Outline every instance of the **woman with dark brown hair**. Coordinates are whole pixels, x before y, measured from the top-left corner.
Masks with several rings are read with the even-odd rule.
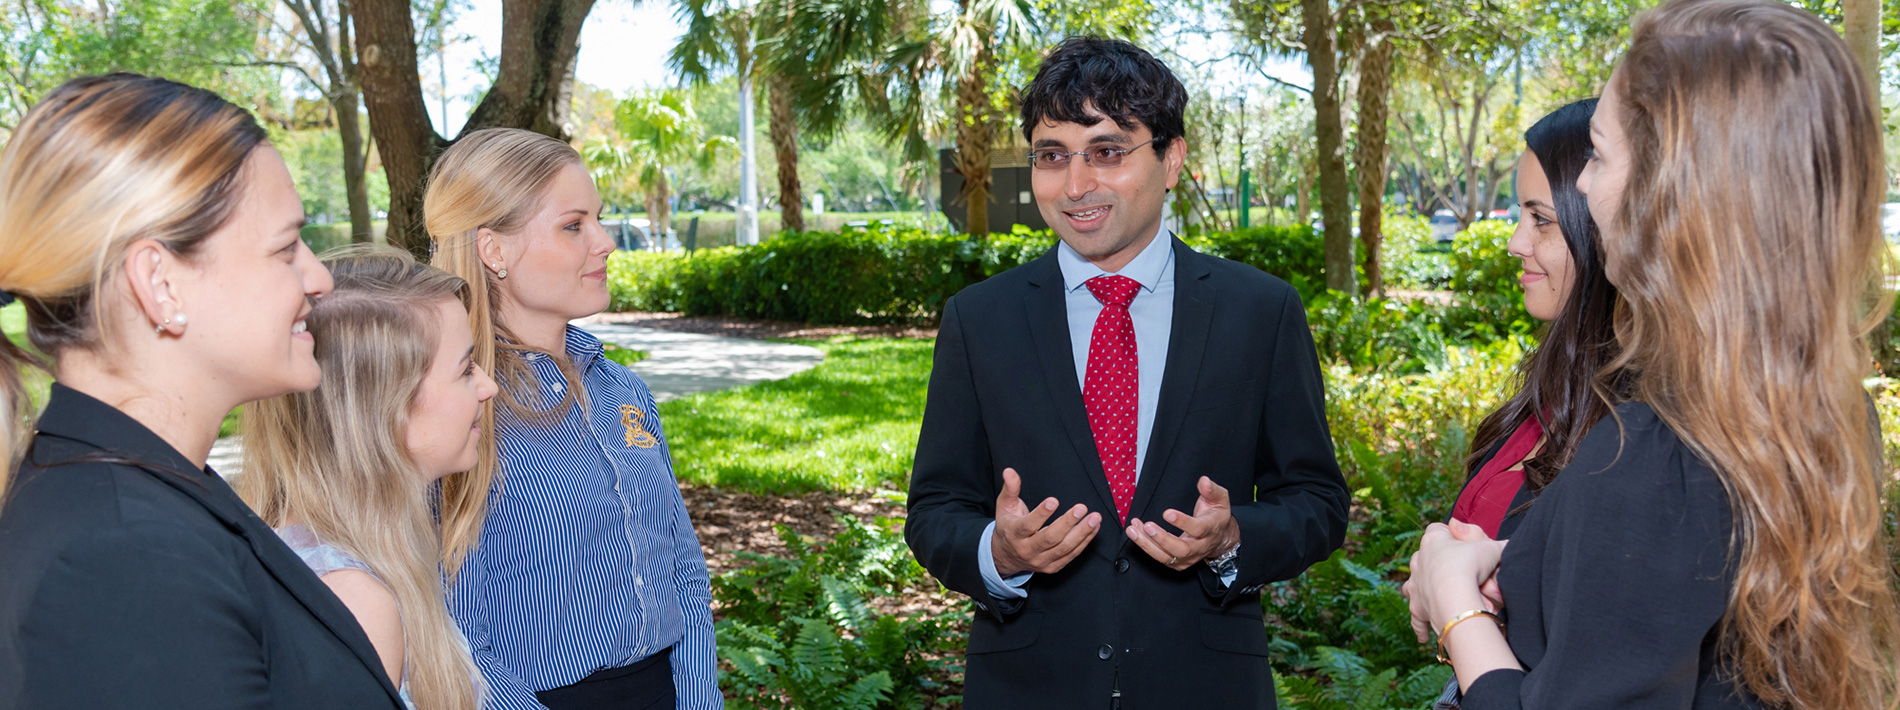
[[[1882,502],[1884,466],[1862,383],[1870,362],[1865,337],[1890,300],[1880,292],[1887,257],[1878,222],[1885,184],[1878,105],[1837,33],[1804,11],[1766,0],[1676,0],[1637,18],[1630,50],[1609,82],[1592,122],[1593,159],[1578,182],[1603,232],[1606,271],[1625,301],[1614,321],[1622,353],[1611,365],[1629,371],[1631,398],[1585,436],[1570,466],[1540,494],[1507,547],[1473,526],[1431,526],[1413,560],[1409,590],[1415,616],[1427,620],[1456,670],[1465,708],[1794,708],[1802,710],[1875,710],[1900,704],[1900,616]],[[1503,608],[1495,609],[1479,588],[1495,574]]]
[[[1505,539],[1515,529],[1531,500],[1568,464],[1584,434],[1621,399],[1628,377],[1606,367],[1618,354],[1612,323],[1617,297],[1602,268],[1598,228],[1576,183],[1589,157],[1589,124],[1598,100],[1587,99],[1565,105],[1541,119],[1525,133],[1526,147],[1515,171],[1520,217],[1506,250],[1522,262],[1521,281],[1527,313],[1548,323],[1540,345],[1521,363],[1522,388],[1480,423],[1467,462],[1467,482],[1453,509],[1452,519],[1481,527],[1492,538]]]

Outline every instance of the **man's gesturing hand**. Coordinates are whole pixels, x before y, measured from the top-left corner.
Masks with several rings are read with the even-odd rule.
[[[1232,516],[1230,498],[1226,489],[1204,476],[1198,482],[1199,495],[1195,505],[1194,515],[1190,516],[1173,509],[1166,510],[1162,518],[1182,531],[1180,536],[1170,534],[1154,523],[1131,518],[1127,530],[1127,535],[1153,558],[1178,571],[1219,555],[1239,545],[1239,526]]]
[[[1045,527],[1044,523],[1057,509],[1058,501],[1051,496],[1034,509],[1029,509],[1019,497],[1021,484],[1019,475],[1012,467],[1004,470],[1004,487],[997,499],[995,528],[991,540],[991,549],[997,571],[1003,578],[1024,572],[1052,573],[1060,570],[1080,553],[1097,533],[1101,520],[1101,514],[1088,512],[1084,505],[1076,504],[1065,514]]]

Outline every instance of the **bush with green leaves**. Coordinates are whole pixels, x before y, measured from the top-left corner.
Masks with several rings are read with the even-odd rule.
[[[980,240],[930,232],[918,227],[875,225],[867,229],[782,234],[759,245],[698,250],[690,254],[617,251],[608,261],[611,310],[669,311],[697,315],[732,316],[830,324],[936,321],[947,298],[972,284],[1040,257],[1056,242],[1051,232],[1022,229]],[[1323,285],[1320,238],[1308,227],[1261,227],[1234,234],[1214,234],[1190,242],[1204,252],[1247,263],[1288,280],[1309,294]]]
[[[1449,287],[1458,296],[1502,294],[1521,297],[1521,286],[1518,280],[1522,270],[1522,261],[1508,253],[1508,242],[1515,229],[1515,222],[1501,220],[1483,220],[1473,224],[1467,229],[1457,234],[1453,241]]]
[[[1184,240],[1189,246],[1202,253],[1251,265],[1291,283],[1306,300],[1325,290],[1323,236],[1308,225],[1254,227],[1233,232],[1217,232]]]
[[[844,529],[828,544],[815,543],[780,525],[776,530],[793,554],[785,559],[741,551],[739,558],[748,564],[713,580],[714,599],[724,618],[716,624],[719,657],[729,666],[720,683],[740,708],[835,708],[839,710],[904,709],[924,708],[947,695],[943,679],[961,666],[964,615],[901,618],[880,613],[867,602],[868,598],[897,595],[914,585],[933,585],[895,529],[901,522],[881,518],[871,525],[850,516],[839,516]]]
[[[1381,262],[1387,288],[1439,290],[1449,288],[1453,266],[1451,260],[1452,245],[1437,241],[1432,235],[1429,220],[1422,216],[1387,213],[1383,220],[1383,237],[1381,243]]]
[[[1482,346],[1445,348],[1429,371],[1401,375],[1377,368],[1332,364],[1326,376],[1328,420],[1356,511],[1349,521],[1347,546],[1293,580],[1270,587],[1262,602],[1272,638],[1280,706],[1292,710],[1428,708],[1449,677],[1449,669],[1435,661],[1429,648],[1417,642],[1411,629],[1409,609],[1398,588],[1424,525],[1447,516],[1464,479],[1463,460],[1470,446],[1469,432],[1515,385],[1515,368],[1527,342],[1514,338]]]

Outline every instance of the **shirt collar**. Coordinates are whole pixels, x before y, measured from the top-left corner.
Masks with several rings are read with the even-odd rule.
[[[584,329],[568,324],[565,328],[565,350],[573,367],[578,371],[585,372],[605,348],[601,340]],[[523,355],[524,359],[532,361],[546,356],[542,353],[529,351]]]
[[[1144,291],[1152,293],[1160,281],[1167,267],[1173,260],[1172,241],[1163,224],[1147,246],[1116,274],[1130,278],[1138,282]],[[1059,241],[1057,254],[1066,292],[1084,288],[1088,280],[1109,273],[1087,260],[1067,243]]]

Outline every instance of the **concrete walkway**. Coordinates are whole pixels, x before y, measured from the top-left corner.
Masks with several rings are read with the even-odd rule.
[[[760,382],[785,378],[819,365],[824,357],[821,350],[807,346],[669,331],[628,325],[595,323],[580,325],[604,341],[626,348],[647,352],[651,355],[630,368],[646,382],[659,402]],[[227,437],[215,443],[208,464],[226,478],[238,472],[242,460],[241,437]]]

